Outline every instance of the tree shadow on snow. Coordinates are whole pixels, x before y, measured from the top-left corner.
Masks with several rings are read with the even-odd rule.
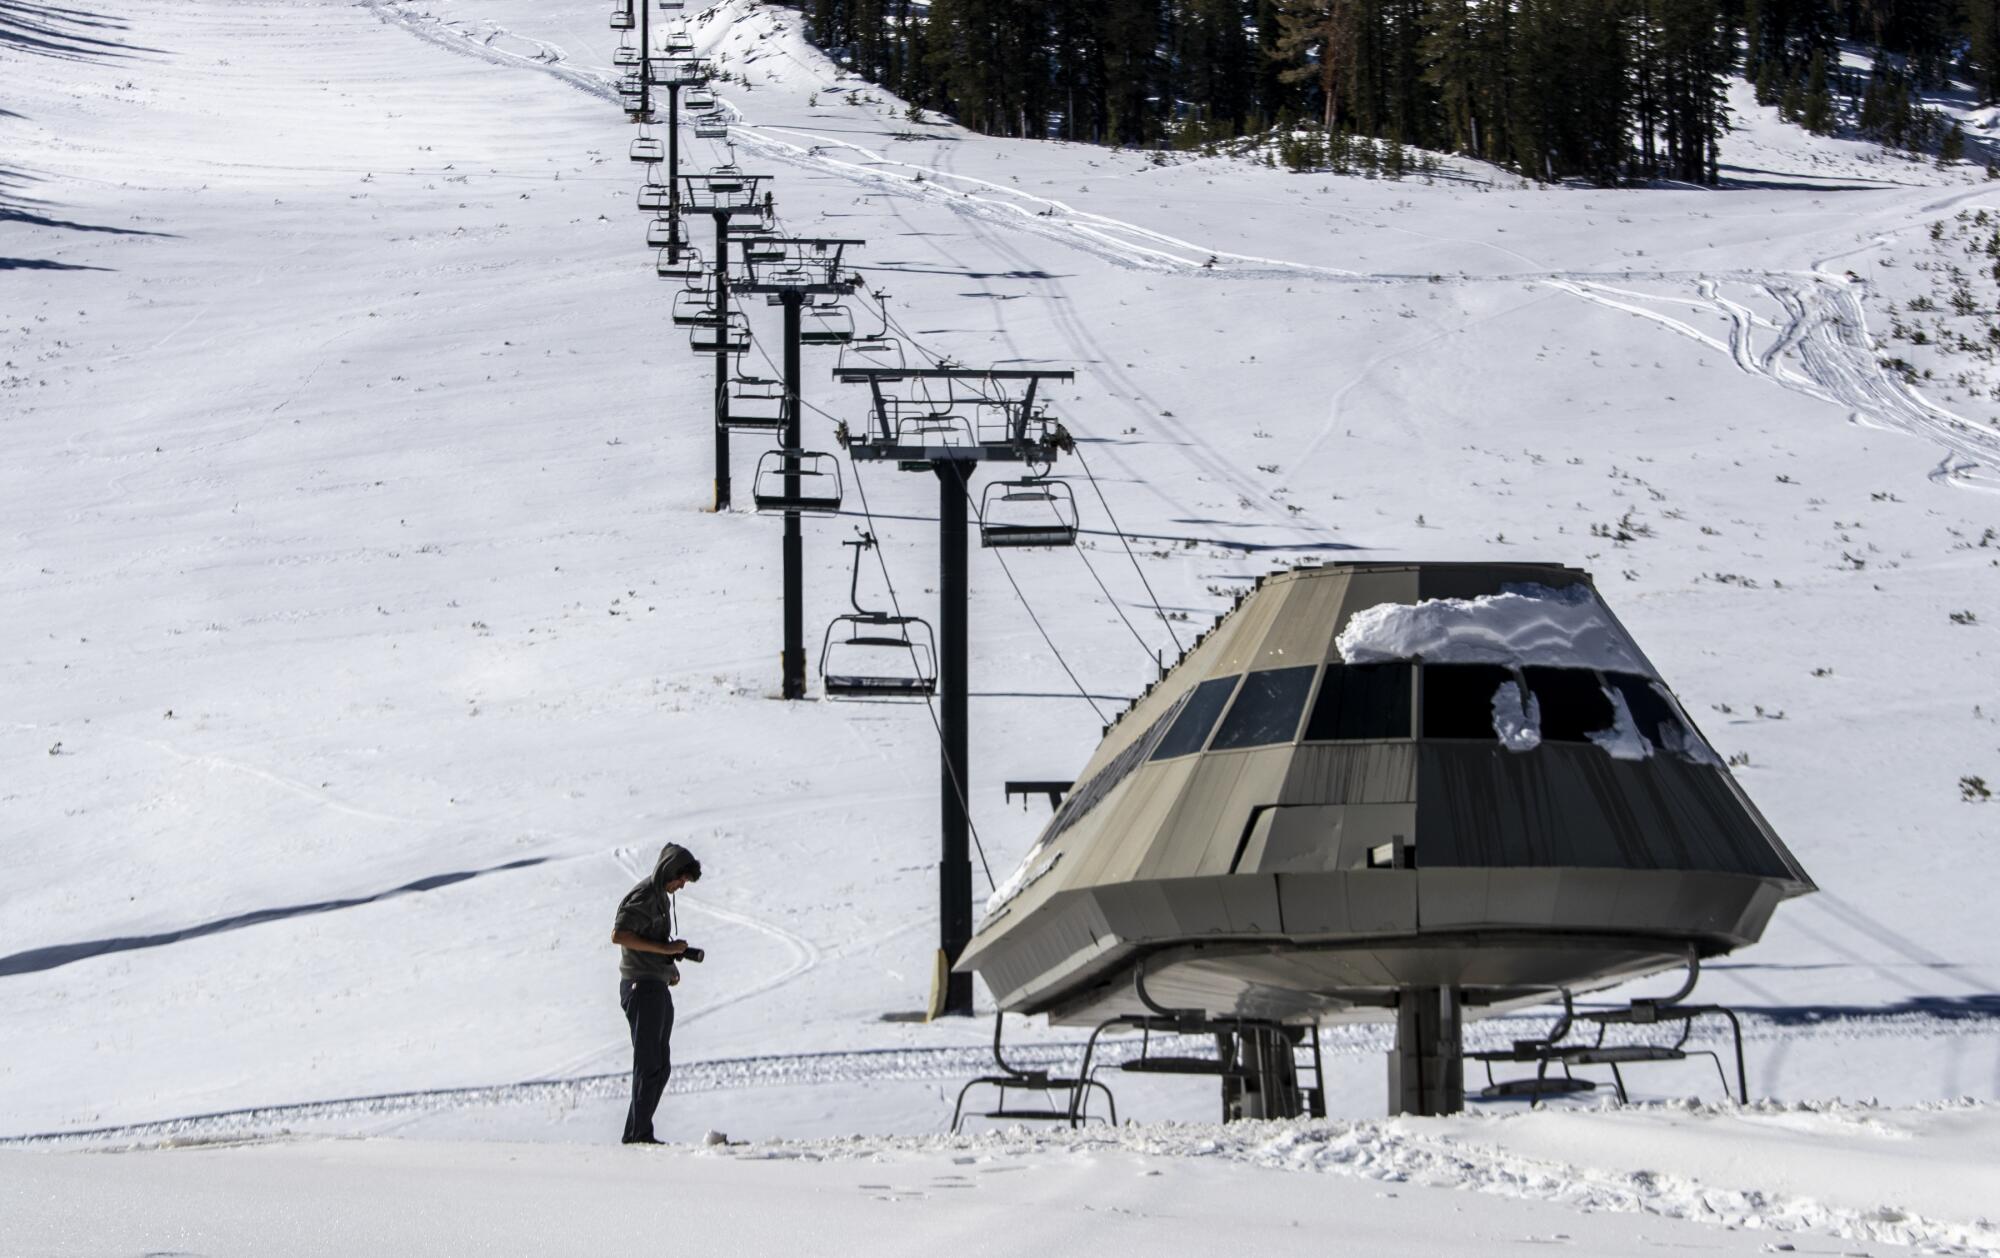
[[[104,267],[81,264],[65,263],[48,259],[39,259],[0,257],[0,272],[17,270],[66,271],[108,271],[114,269]]]
[[[163,54],[165,50],[133,44],[115,37],[129,28],[123,20],[78,9],[35,3],[30,0],[0,0],[0,48],[14,48],[26,54],[73,61],[122,59],[145,53]]]
[[[0,977],[37,973],[101,955],[151,948],[295,917],[327,913],[445,887],[493,873],[526,868],[545,863],[549,857],[534,857],[514,861],[484,869],[432,875],[380,893],[343,899],[258,910],[159,934],[111,938],[45,947],[0,957]]]

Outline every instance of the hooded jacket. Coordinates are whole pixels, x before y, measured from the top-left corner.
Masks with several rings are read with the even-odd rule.
[[[664,943],[677,938],[672,898],[665,890],[672,880],[696,864],[695,858],[682,846],[669,842],[662,849],[652,874],[633,887],[619,903],[613,929],[631,932],[650,941]],[[674,959],[660,954],[621,948],[620,975],[625,979],[671,981],[678,977],[678,967]]]

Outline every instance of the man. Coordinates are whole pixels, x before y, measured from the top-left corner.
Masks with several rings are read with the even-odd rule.
[[[671,1073],[670,1040],[675,1014],[669,988],[680,980],[676,959],[689,952],[687,942],[678,939],[672,896],[701,877],[701,865],[685,848],[671,842],[663,847],[652,874],[627,893],[617,909],[612,942],[621,948],[620,1001],[630,1028],[634,1057],[631,1099],[622,1140],[625,1144],[658,1144],[653,1132],[653,1117]]]

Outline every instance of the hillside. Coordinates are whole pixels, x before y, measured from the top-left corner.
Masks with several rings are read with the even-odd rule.
[[[695,848],[711,871],[682,909],[711,958],[681,989],[678,1082],[662,1134],[779,1138],[936,1131],[991,1025],[882,1023],[923,1003],[935,926],[936,738],[920,707],[777,702],[778,526],[747,511],[710,514],[709,375],[688,353],[643,246],[600,6],[569,0],[116,0],[104,13],[0,4],[0,293],[0,694],[0,834],[0,1136],[163,1124],[178,1134],[391,1133],[410,1139],[596,1141],[615,1127],[627,1051],[606,938],[615,901],[667,839]],[[974,136],[839,72],[800,37],[795,13],[724,0],[690,24],[724,69],[740,164],[771,173],[785,225],[867,239],[855,260],[913,338],[951,358],[1075,366],[1057,405],[1104,497],[1073,467],[1089,537],[1080,554],[974,555],[972,809],[993,875],[1004,879],[1045,815],[1002,802],[1002,779],[1071,775],[1111,715],[1260,572],[1330,558],[1514,558],[1585,566],[1823,891],[1780,910],[1762,946],[1709,970],[1701,994],[1747,1011],[1753,1091],[1785,1103],[1868,1097],[1905,1107],[2000,1089],[2000,944],[1986,922],[2000,857],[2000,812],[1964,781],[2000,786],[1999,376],[1984,341],[1999,290],[1986,270],[2000,184],[1791,128],[1739,90],[1718,189],[1545,187],[1457,158],[1430,180],[1297,175],[1252,161]],[[844,604],[851,530],[873,523],[900,596],[931,615],[935,490],[887,470],[861,472],[871,512],[808,524],[808,637]],[[1336,1036],[1335,1113],[1381,1111],[1381,1033]],[[1207,1086],[1134,1091],[1138,1118],[1211,1118]],[[810,404],[836,416],[861,410],[809,349]],[[1654,1101],[1707,1086],[1693,1070],[1641,1088]],[[1023,1025],[1024,1044],[1074,1038]]]

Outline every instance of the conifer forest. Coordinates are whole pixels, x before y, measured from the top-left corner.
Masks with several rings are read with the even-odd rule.
[[[985,133],[1134,146],[1196,147],[1277,131],[1288,165],[1339,168],[1356,151],[1400,174],[1409,148],[1477,156],[1539,180],[1715,182],[1728,76],[1740,71],[1756,85],[1759,100],[1817,133],[1850,130],[1913,152],[1961,157],[1964,137],[1921,104],[1920,91],[1955,76],[1970,81],[1984,101],[2000,100],[2000,0],[1195,0],[800,0],[812,39],[862,76]]]

